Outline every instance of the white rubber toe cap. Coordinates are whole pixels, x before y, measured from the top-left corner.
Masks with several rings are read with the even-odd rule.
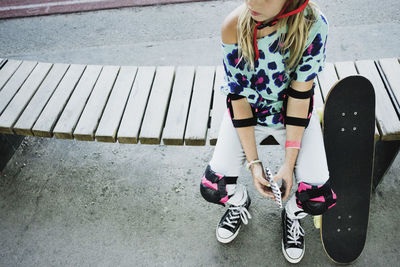
[[[302,249],[294,248],[290,248],[286,249],[286,252],[290,258],[294,259],[298,259],[302,257],[303,251]]]
[[[231,237],[233,234],[232,232],[224,228],[218,228],[217,231],[218,236],[223,239],[227,239]]]
[[[224,228],[221,228],[217,227],[216,232],[216,236],[218,241],[222,243],[228,243],[232,241],[238,234],[240,229],[240,226],[236,233],[234,234],[228,230]]]
[[[282,250],[285,257],[290,263],[296,263],[300,262],[304,255],[305,247],[304,245],[304,249],[294,248],[289,248],[285,250],[283,243],[282,241]]]

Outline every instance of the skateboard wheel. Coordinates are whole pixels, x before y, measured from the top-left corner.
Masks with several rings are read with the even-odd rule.
[[[320,215],[316,216],[313,217],[314,225],[316,229],[320,229],[321,227],[321,222],[322,216]]]

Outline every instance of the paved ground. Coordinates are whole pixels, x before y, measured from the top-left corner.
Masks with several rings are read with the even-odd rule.
[[[233,243],[221,246],[215,239],[215,227],[224,209],[203,201],[198,190],[199,178],[212,154],[213,147],[176,147],[109,144],[38,138],[27,138],[0,177],[0,266],[245,266],[287,266],[280,250],[280,230],[279,211],[269,200],[261,198],[253,188],[249,175],[244,169],[240,181],[248,186],[253,202],[250,212],[253,218]],[[220,65],[219,34],[222,18],[241,1],[216,1],[210,2],[92,12],[0,21],[0,57],[56,62],[125,65]],[[330,22],[330,33],[328,49],[328,61],[389,57],[399,57],[400,39],[399,3],[395,0],[381,2],[378,9],[374,0],[343,1],[339,0],[320,1],[320,5]],[[370,221],[366,248],[354,266],[397,266],[399,261],[399,214],[400,158],[398,157],[372,199]],[[300,266],[332,265],[323,252],[318,231],[313,228],[311,218],[306,218],[303,225],[306,231],[306,254]],[[277,146],[262,147],[261,156],[275,172],[282,162],[284,154]]]

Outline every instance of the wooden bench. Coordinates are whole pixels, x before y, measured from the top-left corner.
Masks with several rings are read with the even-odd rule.
[[[111,66],[47,63],[42,62],[0,59],[0,133],[30,136],[49,137],[87,141],[175,145],[215,145],[221,120],[225,107],[225,100],[219,89],[224,80],[224,71],[222,66],[157,66]],[[376,93],[376,111],[374,181],[375,188],[391,165],[399,150],[400,144],[400,104],[400,65],[398,59],[367,60],[348,62],[327,63],[323,72],[318,76],[315,100],[315,108],[323,107],[324,100],[330,88],[337,80],[350,75],[359,74],[368,78],[374,86]]]

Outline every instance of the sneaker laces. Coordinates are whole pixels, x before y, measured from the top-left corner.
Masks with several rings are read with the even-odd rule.
[[[300,245],[301,243],[301,242],[297,240],[301,237],[299,236],[304,236],[304,230],[301,226],[298,219],[296,219],[292,220],[288,218],[288,223],[289,221],[291,225],[287,224],[288,230],[288,234],[289,232],[288,239],[289,239],[288,242],[290,244]]]
[[[223,225],[227,225],[231,227],[231,228],[235,228],[236,227],[232,224],[237,224],[239,218],[241,219],[243,223],[247,225],[248,221],[248,219],[251,219],[251,216],[246,207],[242,206],[230,206],[229,208],[229,212],[222,224]]]

